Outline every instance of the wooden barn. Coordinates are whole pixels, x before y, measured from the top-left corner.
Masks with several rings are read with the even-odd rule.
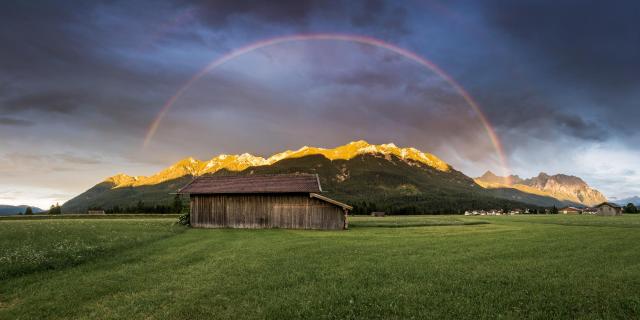
[[[597,215],[606,216],[617,216],[622,215],[622,207],[619,206],[613,203],[607,202],[603,202],[595,207],[597,210]]]
[[[348,227],[347,216],[352,207],[319,194],[322,191],[318,176],[306,174],[295,174],[293,175],[259,175],[237,176],[205,176],[197,178],[187,185],[179,190],[179,194],[188,194],[190,198],[190,222],[193,227],[210,228],[276,228],[299,229],[322,229],[331,230],[344,229]]]

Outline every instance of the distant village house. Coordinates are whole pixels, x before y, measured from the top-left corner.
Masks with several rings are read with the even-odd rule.
[[[569,206],[569,207],[560,208],[558,212],[564,214],[581,214],[582,212],[582,210],[578,208],[572,207]]]
[[[478,216],[476,215],[485,216],[492,216],[511,215],[515,215],[524,213],[528,213],[528,209],[523,210],[519,209],[514,209],[504,212],[503,210],[497,209],[493,209],[488,211],[482,210],[468,210],[464,212],[464,215],[469,216]]]
[[[353,207],[321,195],[322,189],[317,175],[301,174],[284,175],[213,176],[204,176],[197,178],[186,186],[179,190],[179,194],[188,194],[190,198],[190,222],[193,227],[212,228],[276,228],[299,229],[324,229],[329,230],[344,229],[348,227],[347,216]]]

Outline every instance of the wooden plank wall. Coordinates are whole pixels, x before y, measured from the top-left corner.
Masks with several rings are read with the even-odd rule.
[[[344,229],[345,214],[342,208],[314,198],[310,198],[308,194],[249,194],[247,195],[191,195],[191,225],[195,227],[214,228],[276,228],[299,229]]]

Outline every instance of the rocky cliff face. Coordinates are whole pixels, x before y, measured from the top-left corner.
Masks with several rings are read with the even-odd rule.
[[[593,206],[603,202],[607,201],[606,197],[599,191],[590,187],[585,181],[578,177],[561,174],[550,176],[544,173],[540,173],[537,177],[525,180],[521,183],[537,189],[542,190],[561,197],[564,197],[568,200],[579,202],[589,206]]]
[[[482,176],[476,179],[476,183],[488,188],[509,187],[531,193],[535,192],[541,195],[548,195],[560,200],[580,203],[587,206],[593,206],[608,200],[605,196],[597,190],[592,188],[584,181],[578,177],[561,174],[553,175],[549,175],[541,172],[538,176],[527,179],[522,179],[517,176],[503,177],[497,176],[489,171]]]

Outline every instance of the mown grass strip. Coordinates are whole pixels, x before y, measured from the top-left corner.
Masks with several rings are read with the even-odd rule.
[[[99,257],[107,257],[127,249],[174,236],[187,228],[173,224],[167,220],[151,219],[142,220],[124,219],[118,220],[70,219],[54,220],[31,220],[19,221],[15,220],[0,222],[0,281],[15,277],[47,270],[61,269],[73,267]]]
[[[153,218],[176,219],[181,215],[177,214],[106,214],[102,215],[76,214],[50,215],[42,214],[35,215],[24,215],[2,216],[0,217],[0,221],[19,220],[35,220],[58,219],[151,219]]]
[[[361,221],[359,222],[353,222],[349,224],[349,228],[360,228],[364,227],[379,228],[399,228],[422,227],[452,226],[475,225],[490,224],[490,222],[484,221],[459,221],[455,222],[449,221],[435,222],[431,221],[425,222],[412,222],[400,223],[388,221],[383,222],[371,221]]]

